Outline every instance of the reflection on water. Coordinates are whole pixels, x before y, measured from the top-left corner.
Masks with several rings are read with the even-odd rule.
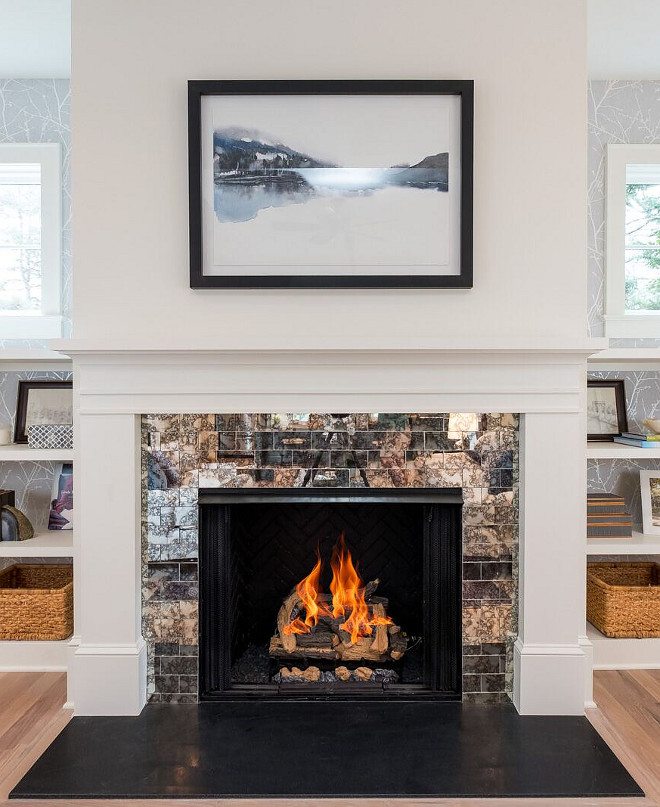
[[[282,169],[270,174],[243,172],[216,176],[214,190],[214,206],[217,219],[220,223],[249,221],[255,218],[260,210],[306,202],[315,197],[332,195],[351,196],[360,195],[365,196],[387,187],[406,187],[446,192],[448,188],[447,177],[434,167],[410,167],[378,169],[344,168],[310,168]]]

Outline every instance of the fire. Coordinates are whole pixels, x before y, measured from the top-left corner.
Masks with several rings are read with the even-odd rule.
[[[319,585],[322,566],[322,560],[317,549],[317,561],[310,574],[298,583],[296,590],[306,614],[304,621],[299,617],[283,628],[285,634],[310,633],[322,617],[338,619],[345,618],[343,622],[339,622],[339,628],[349,634],[351,644],[356,644],[359,638],[372,635],[374,626],[394,624],[389,617],[375,616],[365,598],[364,586],[345,541],[345,535],[343,531],[333,550],[331,561],[332,575],[330,586],[332,596],[331,609],[324,603]]]

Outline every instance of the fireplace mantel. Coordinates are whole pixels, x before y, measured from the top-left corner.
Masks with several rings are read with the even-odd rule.
[[[137,714],[145,703],[146,652],[140,629],[140,415],[145,413],[248,412],[520,412],[521,466],[520,606],[519,635],[515,648],[514,703],[524,714],[580,714],[589,695],[591,665],[585,631],[586,483],[585,440],[586,358],[605,347],[605,340],[461,340],[321,338],[299,334],[291,341],[258,342],[248,336],[218,339],[216,343],[132,344],[115,341],[57,340],[52,347],[72,357],[75,382],[75,443],[77,528],[75,534],[76,626],[70,654],[70,697],[77,714]]]

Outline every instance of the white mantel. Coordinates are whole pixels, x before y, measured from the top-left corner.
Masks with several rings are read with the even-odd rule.
[[[77,516],[75,536],[76,623],[69,664],[70,697],[77,714],[138,714],[146,697],[146,653],[140,630],[140,506],[139,415],[144,413],[191,412],[389,411],[394,412],[464,411],[521,413],[520,627],[515,649],[514,704],[524,714],[580,714],[591,693],[584,683],[591,678],[589,647],[585,634],[586,482],[585,443],[586,357],[606,347],[605,340],[585,340],[578,344],[551,339],[516,342],[363,339],[306,337],[302,332],[286,342],[251,342],[249,333],[239,339],[218,338],[216,343],[158,345],[58,340],[51,347],[73,358],[76,418],[75,445]]]

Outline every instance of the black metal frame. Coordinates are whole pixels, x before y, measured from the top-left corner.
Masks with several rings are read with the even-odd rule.
[[[201,489],[199,501],[200,533],[199,556],[200,594],[199,598],[200,638],[199,680],[201,700],[260,698],[332,698],[348,700],[381,698],[451,700],[460,700],[462,691],[461,674],[462,645],[461,628],[462,584],[462,556],[461,533],[462,492],[457,489]],[[230,545],[232,504],[287,503],[319,503],[418,503],[424,505],[424,604],[424,665],[428,686],[405,684],[388,687],[387,691],[362,685],[350,691],[344,685],[335,693],[330,685],[309,686],[285,689],[276,685],[232,685],[230,678],[232,593],[230,588],[232,563]]]
[[[273,80],[231,81],[188,81],[189,204],[190,274],[190,286],[195,289],[210,288],[473,288],[473,143],[474,121],[474,82],[470,80]],[[203,238],[201,192],[201,102],[204,95],[457,95],[461,101],[460,275],[326,276],[308,275],[302,276],[205,276],[203,269]]]
[[[618,432],[609,434],[587,434],[587,441],[613,441],[614,437],[628,431],[625,388],[625,381],[622,379],[587,379],[588,388],[609,388],[614,389],[617,413],[617,420]]]
[[[28,442],[26,430],[26,420],[28,401],[29,395],[31,391],[53,389],[71,389],[73,392],[73,380],[66,380],[29,379],[27,380],[19,380],[16,415],[14,434],[14,443],[20,444],[24,444]]]

